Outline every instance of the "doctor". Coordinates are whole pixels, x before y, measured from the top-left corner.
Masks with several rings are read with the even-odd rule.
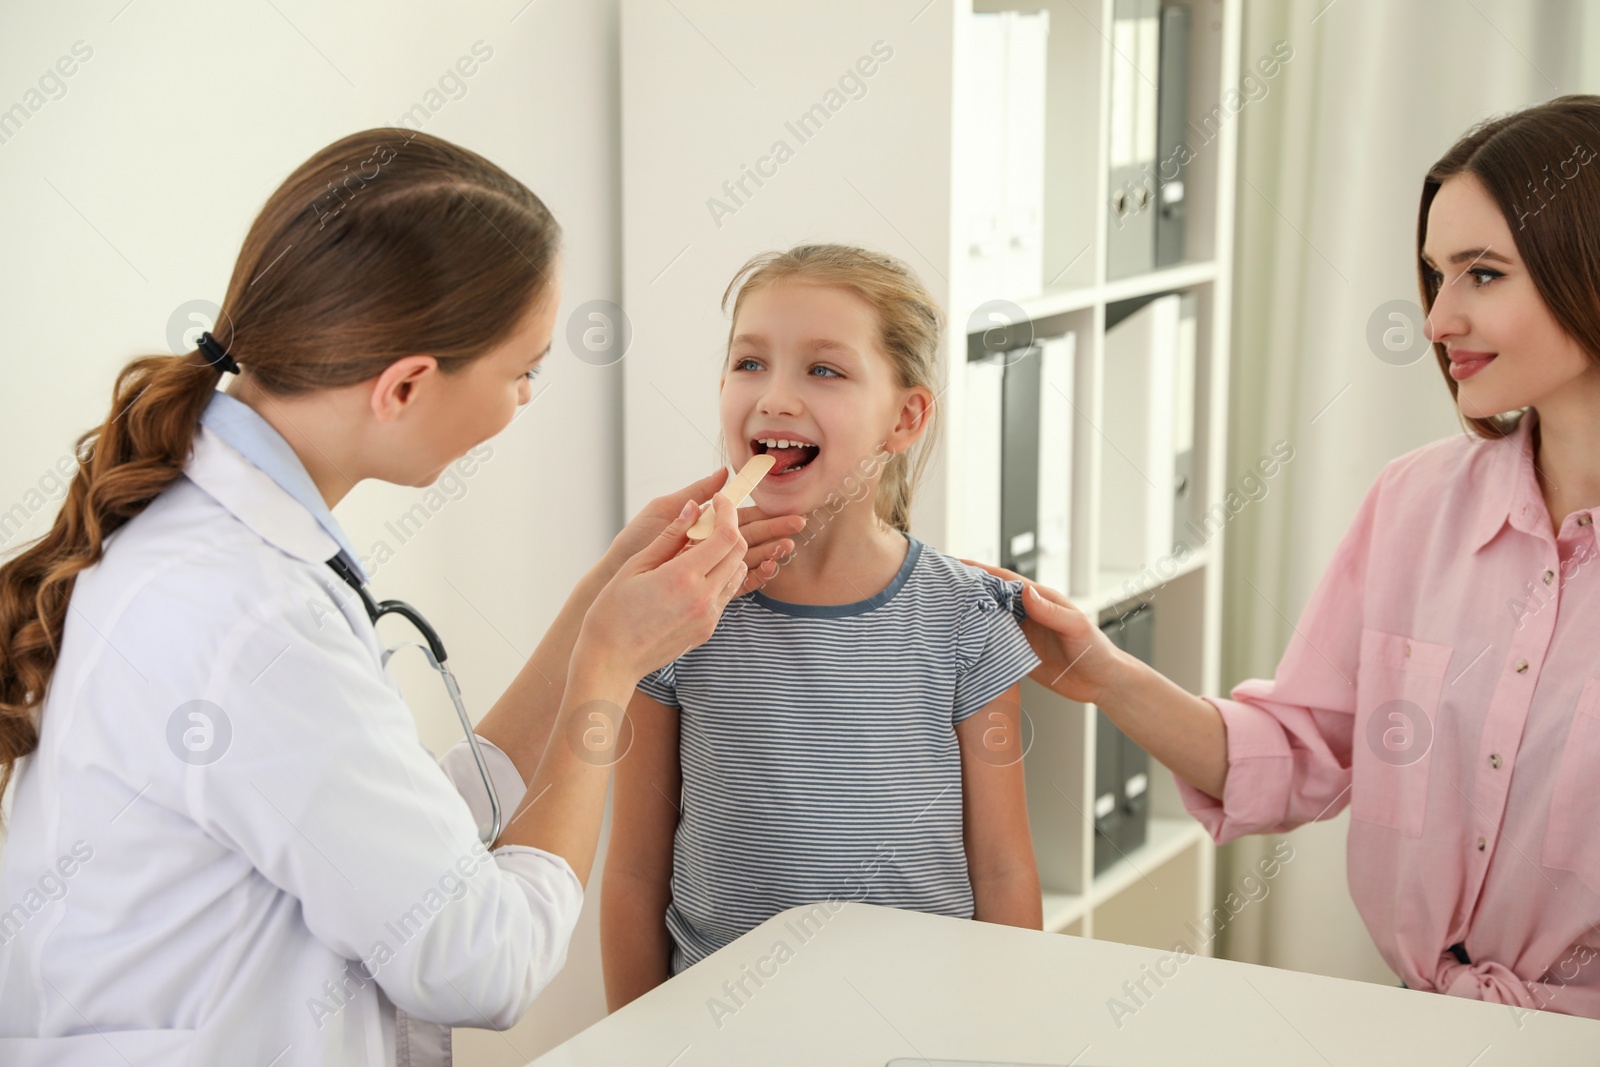
[[[488,796],[464,744],[436,764],[421,746],[361,600],[328,564],[336,559],[359,581],[361,564],[329,510],[364,478],[422,487],[513,419],[548,351],[560,296],[557,223],[529,189],[480,156],[424,134],[382,128],[340,139],[306,162],[271,196],[246,237],[214,336],[186,356],[138,358],[119,375],[108,419],[80,442],[78,470],[51,532],[0,569],[0,782],[14,778],[0,882],[0,1064],[410,1065],[448,1061],[449,1025],[509,1028],[562,966],[594,855],[609,771],[566,740],[627,700],[637,679],[707,638],[728,599],[771,574],[802,519],[753,516],[741,532],[734,509],[719,499],[713,535],[685,549],[693,505],[722,485],[723,472],[646,506],[578,585],[524,669],[476,729],[507,819],[490,852],[478,841]]]

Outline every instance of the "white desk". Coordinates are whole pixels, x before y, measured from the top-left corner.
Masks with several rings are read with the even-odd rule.
[[[897,1057],[953,1058],[1067,1065],[1269,1065],[1273,1067],[1373,1067],[1384,1064],[1490,1067],[1600,1063],[1600,1022],[1540,1012],[1517,1014],[1510,1008],[1426,993],[1199,957],[1180,962],[1168,952],[849,903],[797,934],[798,909],[783,913],[534,1062],[539,1067],[606,1064],[652,1067],[816,1065],[878,1067]],[[1122,984],[1143,978],[1149,995],[1135,1013],[1115,1021],[1107,1003],[1114,996],[1134,1006]],[[735,1010],[717,1020],[708,1004],[714,997]],[[742,979],[749,994],[730,998],[724,984]],[[1159,987],[1148,975],[1158,964],[1171,974]],[[781,942],[793,953],[780,963],[773,950]]]

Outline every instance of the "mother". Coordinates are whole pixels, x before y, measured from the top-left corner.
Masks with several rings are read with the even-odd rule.
[[[448,1024],[510,1027],[562,964],[593,861],[609,771],[574,744],[592,711],[624,707],[638,678],[706,639],[730,597],[772,572],[803,520],[746,514],[742,536],[731,507],[718,506],[716,532],[684,550],[692,506],[721,486],[724,472],[647,505],[580,582],[519,676],[478,725],[490,770],[511,817],[489,854],[476,836],[485,792],[462,746],[435,765],[384,665],[372,622],[327,563],[364,573],[330,509],[362,479],[422,487],[513,418],[549,348],[560,295],[557,223],[530,190],[482,157],[428,135],[381,128],[344,138],[312,156],[272,195],[246,236],[213,338],[185,355],[138,358],[120,374],[106,421],[79,442],[77,471],[51,532],[0,568],[0,788],[16,773],[0,891],[0,1063],[425,1063],[448,1056]],[[213,745],[201,758],[187,742],[191,728]],[[222,369],[237,373],[230,394],[216,391]]]
[[[1176,773],[1186,805],[1221,843],[1245,834],[1277,832],[1351,808],[1347,871],[1354,900],[1386,962],[1413,988],[1600,1018],[1600,583],[1595,526],[1600,503],[1600,162],[1600,97],[1569,95],[1483,125],[1465,135],[1426,175],[1419,212],[1417,258],[1429,338],[1469,434],[1438,442],[1389,463],[1366,498],[1294,632],[1274,679],[1243,682],[1227,700],[1201,700],[1117,649],[1059,592],[1032,589],[1026,598],[1030,639],[1045,662],[1033,676],[1070,699],[1098,704],[1118,727]]]

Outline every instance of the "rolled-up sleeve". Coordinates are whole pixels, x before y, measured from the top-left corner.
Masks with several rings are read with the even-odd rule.
[[[539,970],[545,975],[539,989],[564,966],[566,950],[583,903],[584,887],[564,857],[534,847],[504,845],[491,853],[498,869],[518,880],[534,911],[555,919],[542,942],[549,950]],[[493,811],[470,747],[464,739],[445,752],[438,763],[465,800],[477,825],[488,826]],[[477,740],[502,812],[502,830],[521,804],[527,791],[525,781],[508,754],[480,735]],[[506,1026],[514,1024],[521,1012],[507,1020]]]
[[[1206,698],[1220,710],[1226,727],[1228,771],[1221,801],[1177,778],[1183,803],[1220,844],[1248,834],[1282,832],[1311,821],[1335,816],[1348,804],[1351,780],[1351,753],[1363,616],[1375,519],[1386,480],[1381,476],[1369,493],[1302,614],[1273,679],[1252,679],[1235,686],[1229,699]]]

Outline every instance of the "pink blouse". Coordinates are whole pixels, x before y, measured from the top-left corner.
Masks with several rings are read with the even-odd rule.
[[[1251,833],[1281,832],[1351,807],[1347,866],[1352,897],[1386,962],[1410,987],[1600,1019],[1600,756],[1600,572],[1593,509],[1567,514],[1555,536],[1532,466],[1532,411],[1512,437],[1490,443],[1463,435],[1424,447],[1389,464],[1374,484],[1302,616],[1273,680],[1249,680],[1216,702],[1226,722],[1229,768],[1222,803],[1179,781],[1185,804],[1220,843]]]

